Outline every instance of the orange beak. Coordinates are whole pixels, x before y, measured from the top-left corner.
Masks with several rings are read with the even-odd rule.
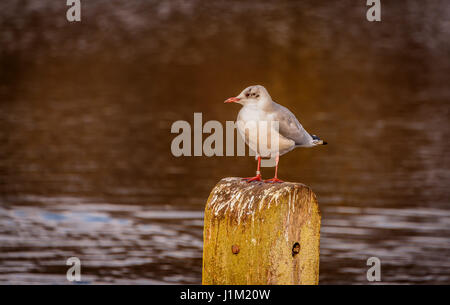
[[[235,103],[239,101],[241,99],[236,97],[230,97],[232,98],[228,98],[227,101],[226,99],[224,103]]]

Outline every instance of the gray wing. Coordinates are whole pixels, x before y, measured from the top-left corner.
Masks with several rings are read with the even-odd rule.
[[[311,136],[309,134],[303,127],[295,116],[290,110],[283,106],[276,103],[274,103],[275,108],[273,114],[274,112],[274,119],[279,122],[279,131],[280,135],[286,138],[293,140],[298,146],[310,144],[312,140]]]

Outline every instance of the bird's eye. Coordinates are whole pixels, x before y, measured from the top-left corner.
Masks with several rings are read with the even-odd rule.
[[[257,93],[256,98],[259,98],[259,94],[258,95]]]
[[[248,97],[249,97],[249,93],[246,93],[245,96]]]

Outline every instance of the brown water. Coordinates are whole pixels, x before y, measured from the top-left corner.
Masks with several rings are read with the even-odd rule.
[[[252,157],[172,157],[170,125],[180,119],[193,122],[193,112],[203,112],[203,120],[234,120],[240,107],[222,102],[253,83],[265,85],[275,100],[293,110],[307,130],[328,140],[330,146],[292,151],[280,159],[280,178],[309,184],[317,195],[322,211],[320,284],[366,283],[366,260],[373,255],[380,258],[383,283],[450,284],[450,216],[449,101],[450,4],[446,1],[382,1],[382,23],[367,23],[365,1],[341,1],[334,3],[315,1],[125,1],[82,1],[82,23],[69,24],[65,18],[65,1],[24,1],[4,0],[0,2],[0,283],[66,283],[66,259],[72,256],[80,257],[84,283],[201,283],[202,212],[210,190],[221,177],[253,175],[255,163]],[[274,170],[265,168],[263,175],[270,178]]]

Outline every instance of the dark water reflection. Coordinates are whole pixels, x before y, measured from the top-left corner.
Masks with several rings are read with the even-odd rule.
[[[210,190],[222,176],[247,176],[255,171],[252,158],[174,158],[170,151],[170,125],[177,120],[193,121],[193,112],[203,112],[203,120],[233,120],[239,108],[222,104],[224,99],[255,83],[266,85],[274,99],[293,110],[306,128],[326,138],[330,145],[319,149],[293,151],[282,158],[280,165],[281,178],[310,185],[318,196],[323,215],[320,283],[366,283],[367,257],[378,256],[382,263],[382,280],[386,283],[450,283],[450,195],[449,129],[449,4],[444,1],[415,1],[383,3],[382,22],[376,24],[365,21],[365,6],[348,0],[326,5],[313,1],[241,2],[227,1],[83,1],[82,23],[70,25],[65,19],[65,1],[30,2],[9,0],[0,2],[0,283],[65,283],[66,259],[72,255],[81,258],[83,280],[92,283],[199,283],[201,279],[202,211]],[[272,175],[272,169],[265,169],[265,177]]]

